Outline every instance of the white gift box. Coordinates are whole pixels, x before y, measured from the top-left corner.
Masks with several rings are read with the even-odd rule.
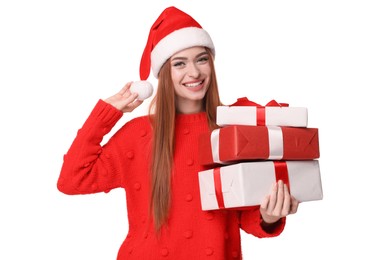
[[[198,176],[200,188],[201,202],[202,210],[212,210],[224,208],[235,208],[260,205],[263,200],[271,191],[273,185],[277,180],[276,175],[278,170],[274,163],[284,163],[289,184],[290,193],[300,202],[321,200],[323,196],[319,164],[318,160],[308,160],[306,161],[285,161],[281,162],[267,161],[245,162],[221,167],[199,172]]]
[[[308,110],[304,107],[294,107],[272,106],[265,107],[247,106],[217,106],[216,124],[220,126],[233,125],[246,125],[255,126],[257,125],[276,126],[307,127],[308,117]]]

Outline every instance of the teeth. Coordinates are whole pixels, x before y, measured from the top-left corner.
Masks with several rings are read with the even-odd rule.
[[[202,82],[199,82],[195,83],[185,84],[185,86],[191,88],[199,86]]]

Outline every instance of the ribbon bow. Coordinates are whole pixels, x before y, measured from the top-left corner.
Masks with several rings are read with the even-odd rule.
[[[245,97],[241,97],[243,98],[238,98],[236,102],[229,106],[249,106],[256,107],[256,124],[260,126],[262,126],[266,125],[266,107],[287,107],[290,105],[287,103],[279,103],[274,100],[269,101],[265,106],[263,106],[249,100]]]
[[[228,106],[255,106],[261,108],[268,106],[273,106],[273,107],[277,106],[282,107],[287,107],[290,105],[287,103],[278,103],[277,101],[273,100],[270,101],[264,106],[261,105],[249,100],[247,97],[240,97],[242,98],[238,98],[236,102]]]

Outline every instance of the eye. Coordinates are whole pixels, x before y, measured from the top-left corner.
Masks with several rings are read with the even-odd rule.
[[[206,54],[205,56],[201,56],[197,61],[199,63],[203,63],[201,64],[206,63],[207,63],[209,59],[209,58]]]
[[[182,67],[186,64],[182,61],[177,61],[173,63],[172,66],[175,67]]]

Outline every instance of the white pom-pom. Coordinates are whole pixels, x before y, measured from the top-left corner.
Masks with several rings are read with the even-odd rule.
[[[134,93],[138,93],[138,100],[144,100],[148,98],[152,95],[153,91],[153,87],[151,83],[147,81],[136,81],[131,84],[130,91]]]

